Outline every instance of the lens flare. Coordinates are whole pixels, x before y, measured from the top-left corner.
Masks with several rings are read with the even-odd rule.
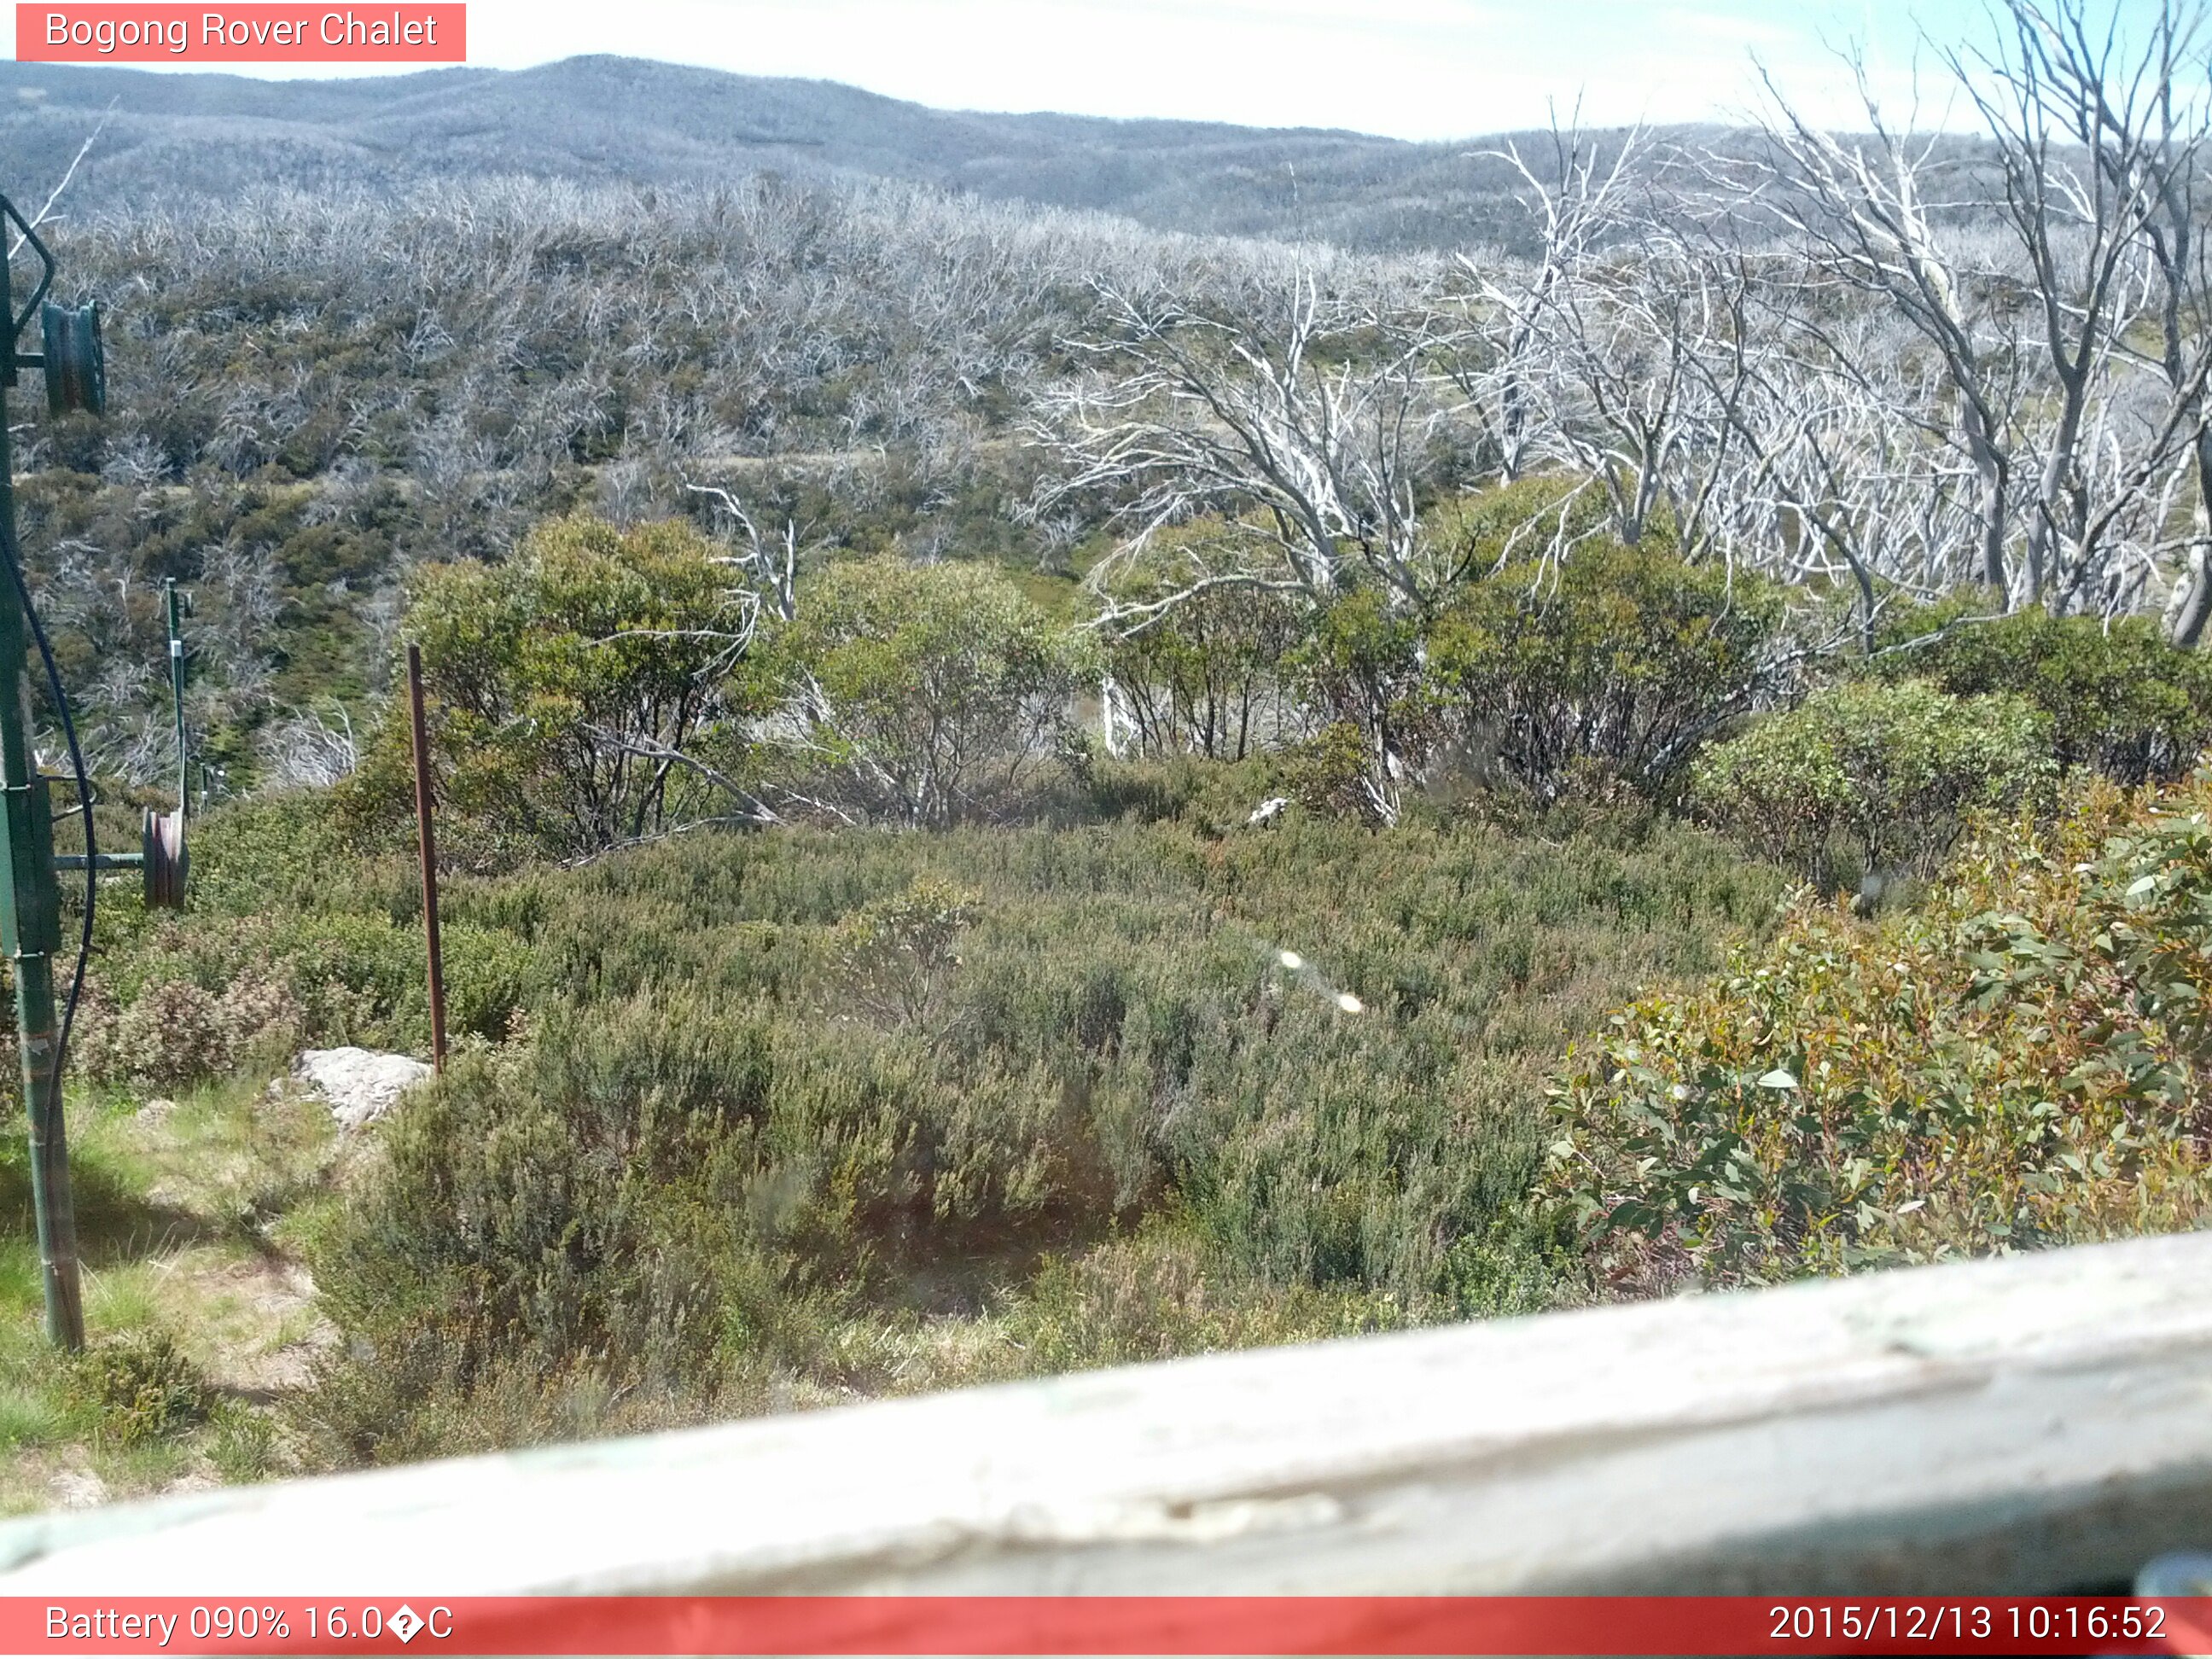
[[[1353,993],[1340,989],[1329,982],[1309,960],[1297,952],[1286,949],[1274,951],[1274,960],[1282,969],[1295,975],[1309,988],[1332,1002],[1338,1010],[1347,1014],[1359,1014],[1367,1012],[1364,1001]]]

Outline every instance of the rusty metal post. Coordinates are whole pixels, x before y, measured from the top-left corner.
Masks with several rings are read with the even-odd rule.
[[[445,1007],[433,819],[433,801],[419,645],[410,642],[406,649],[427,951],[433,1064],[441,1073],[446,1060]]]

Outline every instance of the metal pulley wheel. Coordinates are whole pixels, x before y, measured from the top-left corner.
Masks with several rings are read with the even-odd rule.
[[[142,822],[143,872],[144,901],[148,907],[182,910],[184,905],[189,862],[185,837],[185,819],[181,809],[161,814],[147,808]]]
[[[79,410],[97,416],[104,413],[106,392],[104,356],[97,301],[74,308],[47,300],[41,307],[45,380],[51,412],[57,416]]]

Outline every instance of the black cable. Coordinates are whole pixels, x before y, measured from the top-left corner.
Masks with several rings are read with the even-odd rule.
[[[84,911],[78,954],[58,1036],[54,1073],[57,1099],[64,1083],[69,1042],[83,987],[93,941],[98,873],[91,785],[73,722],[71,711],[48,640],[37,615],[18,555],[12,524],[0,522],[0,548],[25,618],[41,657],[51,693],[67,741],[83,823],[86,861]],[[35,751],[28,759],[34,767]]]

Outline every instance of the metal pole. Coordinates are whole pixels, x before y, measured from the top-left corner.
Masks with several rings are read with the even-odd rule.
[[[180,626],[179,594],[174,577],[165,580],[165,589],[174,726],[178,757],[179,813],[180,818],[188,813],[188,767],[185,706],[185,659]]]
[[[410,641],[406,649],[426,936],[433,1064],[441,1073],[446,1060],[445,1008],[433,820],[433,802],[419,646]]]
[[[27,626],[13,578],[0,580],[0,858],[9,878],[0,884],[0,939],[12,966],[29,1135],[30,1167],[48,1340],[75,1351],[84,1340],[77,1249],[60,1079],[56,1069],[57,1021],[53,991],[53,959],[60,945],[59,893],[52,847],[51,797],[28,738]],[[12,452],[7,432],[4,392],[0,397],[0,556],[21,569],[12,490]],[[0,312],[6,307],[7,283],[0,276]],[[12,361],[13,337],[1,343]]]

